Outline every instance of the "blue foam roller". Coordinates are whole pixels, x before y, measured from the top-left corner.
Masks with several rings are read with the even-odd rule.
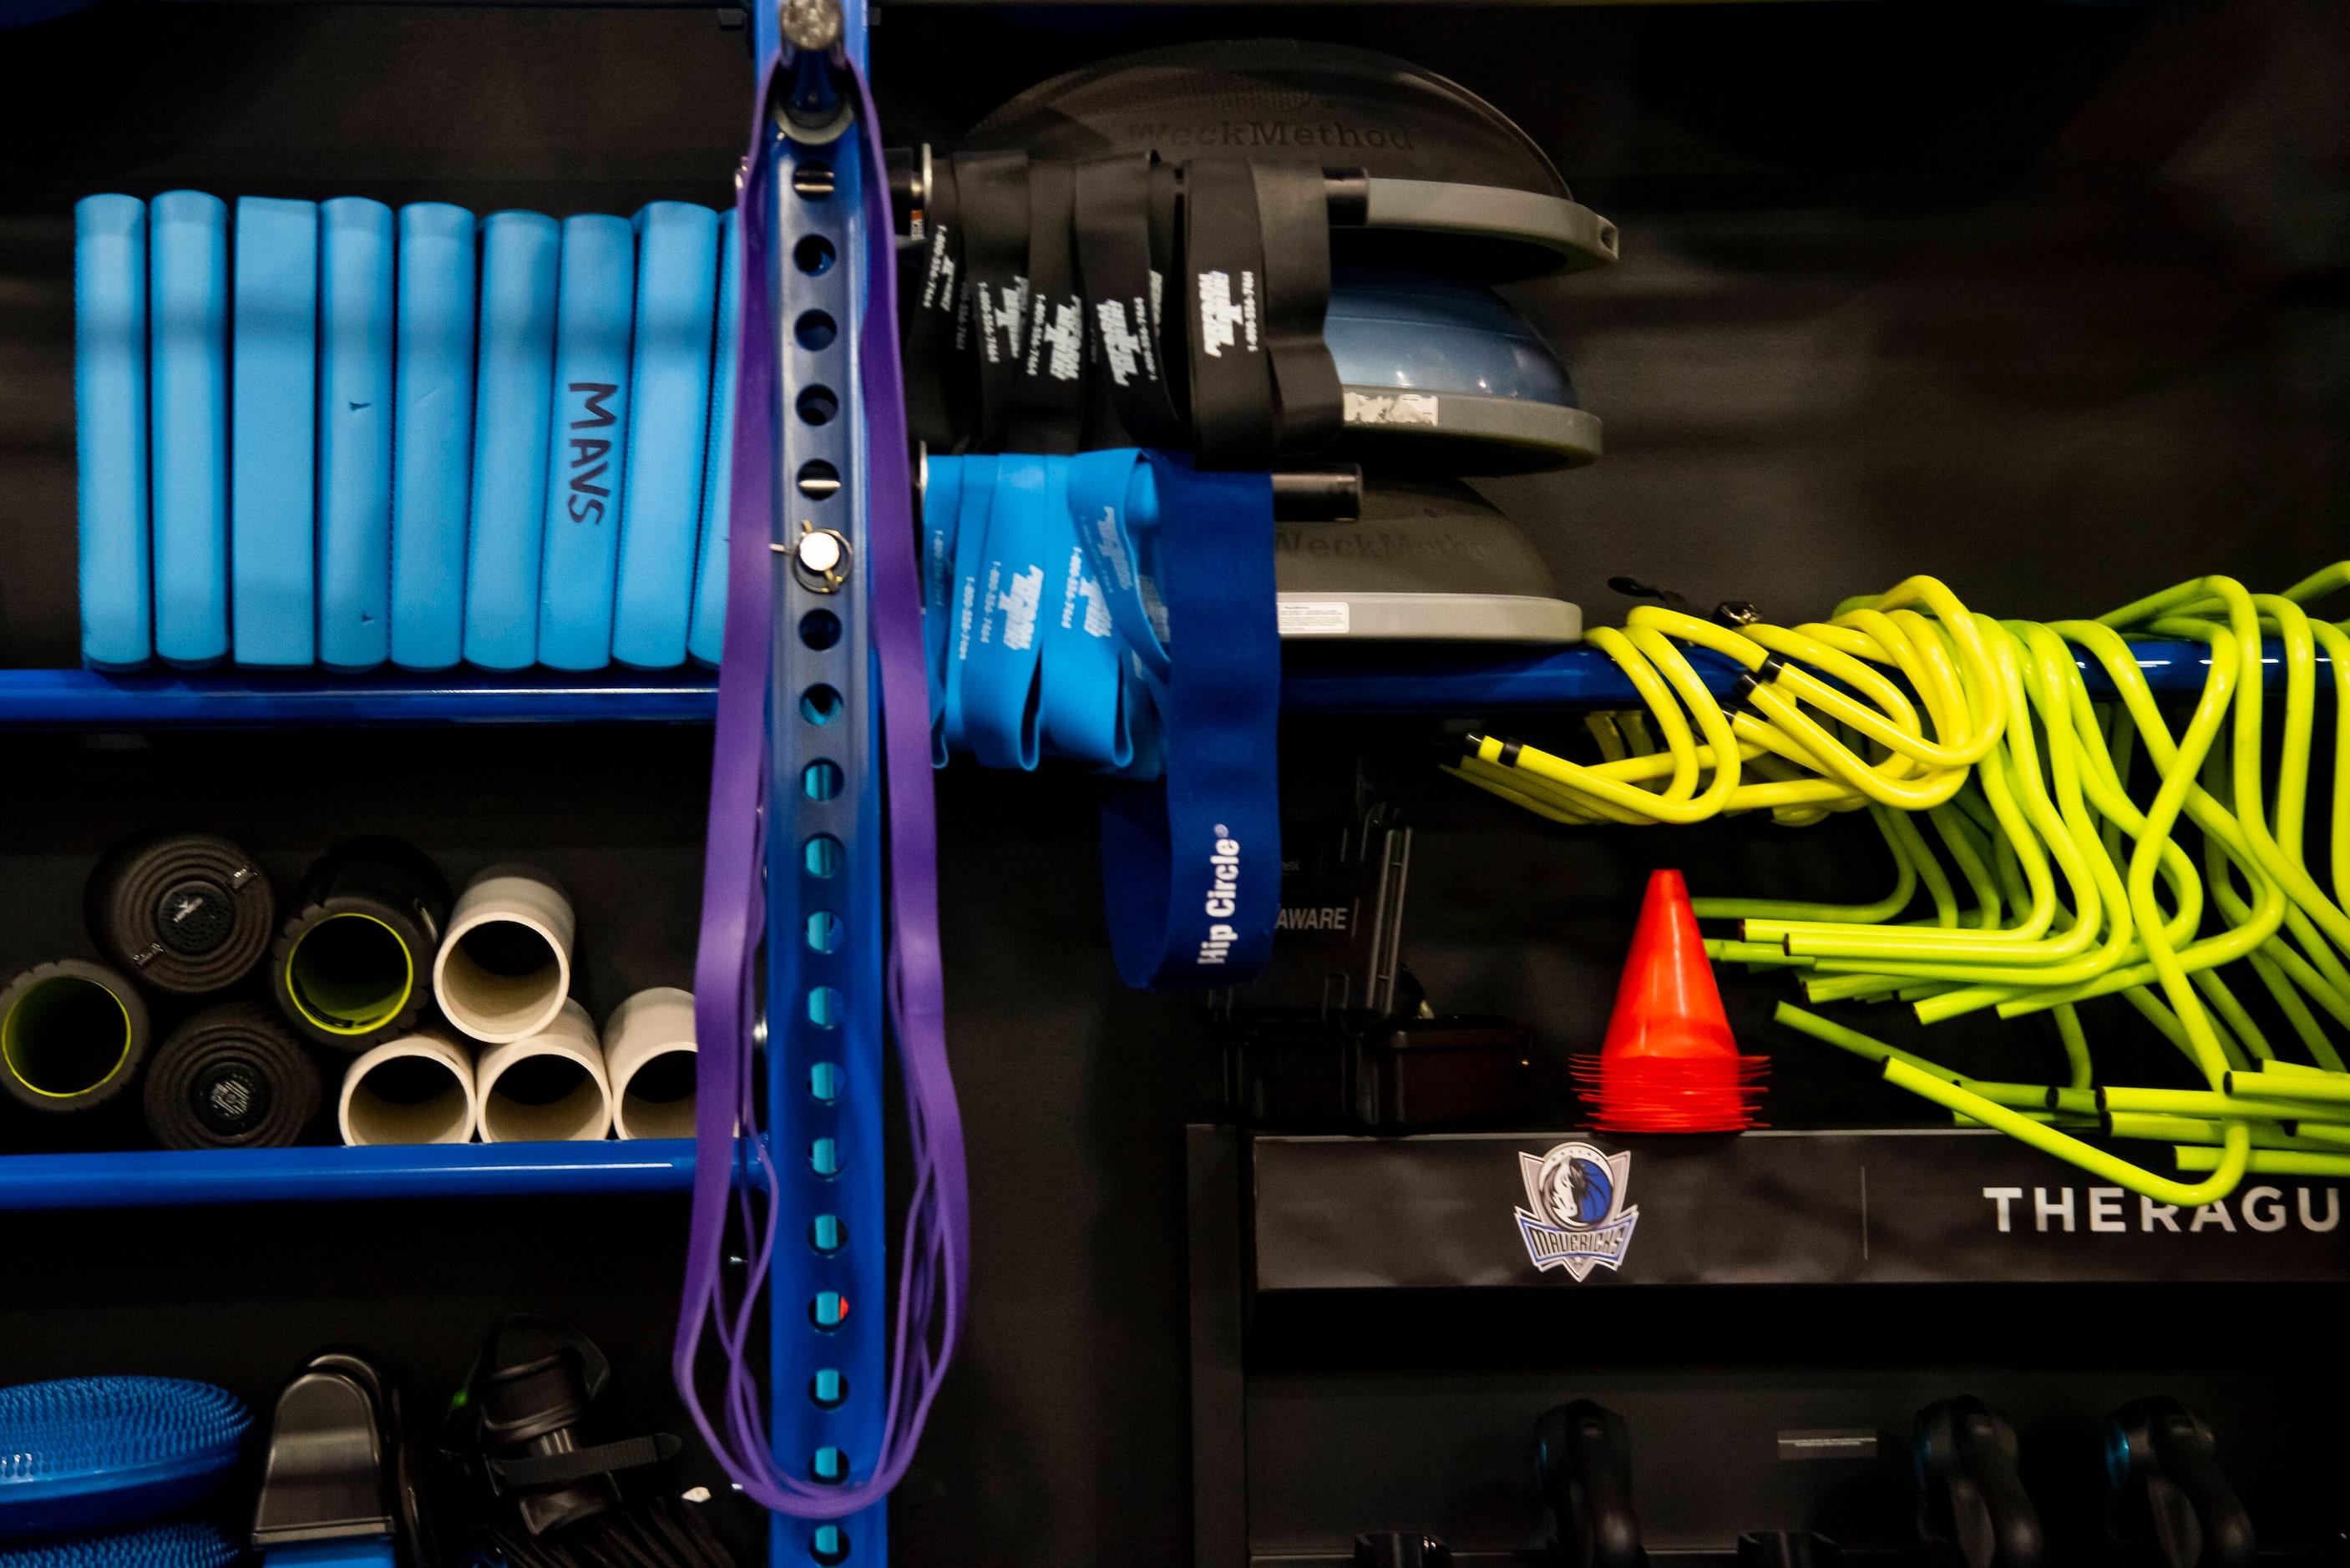
[[[194,668],[217,663],[229,653],[227,559],[228,307],[227,208],[217,197],[179,190],[154,197],[149,209],[150,411],[155,651],[170,663]]]
[[[669,669],[683,663],[691,604],[711,392],[711,367],[716,302],[719,221],[715,211],[686,202],[650,202],[636,215],[639,265],[627,492],[623,498],[612,652],[614,659],[637,668]]]
[[[698,563],[688,650],[691,659],[716,667],[723,651],[737,368],[742,258],[735,213],[730,210],[722,216],[721,270],[710,434],[705,460]]]
[[[87,197],[76,205],[76,399],[80,603],[83,657],[89,666],[99,670],[132,668],[152,657],[148,439],[147,214],[144,203],[133,197],[109,194]]]
[[[331,200],[321,206],[319,375],[318,659],[323,665],[339,670],[364,670],[382,665],[389,656],[390,610],[395,224],[392,210],[378,201],[354,197]]]
[[[461,660],[474,412],[475,219],[470,211],[442,202],[405,205],[400,212],[396,338],[390,660],[404,669],[432,670],[452,668]]]
[[[535,662],[553,379],[560,231],[554,219],[534,213],[509,211],[491,214],[481,223],[482,275],[472,509],[465,609],[464,658],[474,665],[495,670],[519,670]]]
[[[635,235],[629,221],[610,215],[585,214],[564,221],[558,298],[555,389],[538,639],[538,661],[553,668],[588,671],[610,663],[617,546],[624,487],[636,263]]]
[[[193,1381],[151,1376],[91,1376],[19,1385],[0,1389],[0,1540],[118,1528],[186,1508],[206,1497],[234,1470],[252,1417],[243,1404],[224,1389]]]
[[[317,352],[318,210],[312,202],[246,197],[236,202],[234,257],[230,470],[232,618],[235,661],[242,666],[309,667],[316,658],[314,555]]]

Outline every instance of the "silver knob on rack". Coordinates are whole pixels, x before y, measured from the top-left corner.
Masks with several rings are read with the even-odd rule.
[[[789,545],[775,542],[770,548],[788,556],[802,584],[812,591],[828,594],[837,592],[845,586],[851,569],[851,550],[846,536],[831,529],[817,529],[804,522],[801,535]]]
[[[840,45],[845,25],[839,0],[783,0],[779,7],[779,26],[782,38],[796,50],[823,54]]]

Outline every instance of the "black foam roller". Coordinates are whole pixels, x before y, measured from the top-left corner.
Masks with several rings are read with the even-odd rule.
[[[0,1087],[30,1108],[47,1114],[69,1114],[89,1109],[114,1098],[130,1085],[146,1052],[151,1029],[147,1009],[135,986],[118,971],[78,959],[41,964],[18,975],[0,995]]]
[[[258,1002],[235,1002],[207,1009],[184,1022],[158,1048],[149,1067],[143,1100],[144,1117],[159,1144],[172,1149],[286,1147],[295,1144],[317,1113],[324,1092],[319,1066],[271,1009]]]
[[[452,898],[446,880],[424,854],[399,840],[373,836],[339,846],[316,863],[304,878],[269,961],[272,992],[281,1012],[300,1035],[355,1054],[411,1029],[432,992],[432,965],[446,927]]]
[[[276,901],[267,877],[245,850],[224,839],[197,833],[146,836],[118,846],[100,864],[85,890],[86,917],[93,939],[109,960],[146,987],[175,994],[201,994],[224,989],[248,975],[267,951],[276,923]]]

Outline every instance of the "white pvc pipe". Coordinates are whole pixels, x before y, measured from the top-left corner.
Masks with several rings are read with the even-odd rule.
[[[338,1119],[343,1143],[353,1146],[465,1143],[473,1140],[481,1118],[474,1064],[468,1051],[438,1034],[418,1033],[380,1044],[356,1060],[347,1070],[340,1094]]]
[[[433,966],[433,991],[443,1014],[464,1033],[492,1044],[518,1041],[546,1031],[556,1021],[567,995],[576,918],[567,897],[543,874],[517,866],[494,866],[474,876],[459,898]]]
[[[484,1052],[477,1066],[481,1133],[484,1142],[591,1141],[605,1139],[612,1123],[612,1102],[597,1034],[588,1014],[578,1002],[566,998],[551,1027],[529,1038],[498,1044]]]
[[[619,1138],[684,1138],[695,1136],[694,1057],[696,1047],[694,1002],[691,992],[673,987],[656,987],[635,993],[619,1004],[607,1021],[604,1036],[606,1071],[613,1096],[615,1134]],[[672,1092],[681,1083],[682,1096]]]

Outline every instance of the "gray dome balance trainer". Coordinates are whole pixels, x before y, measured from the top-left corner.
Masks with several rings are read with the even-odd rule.
[[[1498,110],[1455,83],[1391,57],[1337,45],[1283,39],[1250,39],[1180,45],[1124,56],[1055,78],[1012,99],[960,140],[963,151],[1022,149],[1036,159],[1079,160],[1110,153],[1154,151],[1171,161],[1210,154],[1362,169],[1370,176],[1363,225],[1333,230],[1334,259],[1340,265],[1410,267],[1497,281],[1607,265],[1617,258],[1615,224],[1577,202],[1539,146]]]
[[[1522,533],[1501,513],[1457,481],[1366,475],[1360,519],[1331,522],[1282,522],[1275,526],[1275,575],[1282,634],[1291,639],[1345,637],[1357,639],[1569,643],[1582,637],[1582,617],[1576,605],[1556,598],[1548,567]]]

